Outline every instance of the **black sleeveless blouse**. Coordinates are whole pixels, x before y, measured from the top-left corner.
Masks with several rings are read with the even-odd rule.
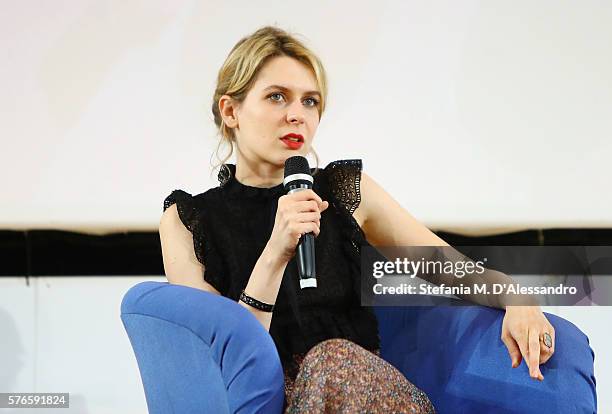
[[[279,291],[269,331],[275,343],[284,368],[288,368],[294,355],[304,353],[318,343],[331,338],[349,339],[367,349],[379,349],[378,322],[371,308],[360,306],[360,261],[362,245],[369,245],[362,230],[352,215],[360,202],[360,183],[362,163],[359,159],[333,161],[316,172],[312,169],[314,180],[313,191],[331,205],[322,213],[319,236],[315,240],[317,288],[300,289],[295,256],[287,265]],[[203,193],[193,196],[181,190],[175,190],[164,200],[163,211],[176,202],[180,220],[193,235],[194,247],[197,258],[205,267],[203,278],[224,296],[237,301],[241,292],[247,285],[250,275],[272,232],[279,197],[286,193],[282,184],[269,188],[255,187],[242,184],[235,179],[235,164],[224,164],[218,174],[220,185]]]

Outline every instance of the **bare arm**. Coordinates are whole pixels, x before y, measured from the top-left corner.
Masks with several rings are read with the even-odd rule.
[[[187,286],[200,289],[215,294],[221,294],[213,286],[204,280],[205,267],[197,258],[193,246],[193,235],[183,224],[179,218],[176,204],[172,204],[162,215],[159,228],[165,274],[169,283]],[[255,265],[247,286],[245,290],[250,295],[267,303],[275,303],[282,279],[283,274],[287,263],[278,259],[269,253],[270,249],[266,248]],[[261,311],[239,301],[241,305],[250,311],[268,331],[273,313]]]
[[[450,245],[418,221],[395,200],[378,184],[366,174],[362,173],[361,183],[362,201],[358,210],[364,221],[363,229],[367,239],[373,246],[448,246]],[[490,285],[494,283],[509,284],[516,282],[503,272],[487,269],[482,275],[469,275],[460,280],[467,286],[475,283]],[[472,293],[460,296],[480,305],[504,308],[515,299],[507,295],[489,295]],[[438,285],[442,283],[452,287],[459,279],[452,275],[443,274],[427,281]],[[450,248],[445,250],[448,260],[471,260],[455,249]]]
[[[274,304],[276,300],[286,266],[288,262],[280,259],[276,255],[272,254],[272,251],[267,244],[254,267],[245,290],[247,294],[265,303]],[[238,303],[253,313],[266,329],[269,330],[273,313],[259,310],[240,301]]]
[[[169,283],[187,286],[200,289],[211,293],[220,294],[214,287],[205,281],[203,276],[205,271],[204,265],[199,262],[196,256],[193,245],[193,238],[191,232],[184,226],[179,217],[176,204],[173,204],[164,211],[160,220],[159,231],[162,250],[162,255],[165,273]]]

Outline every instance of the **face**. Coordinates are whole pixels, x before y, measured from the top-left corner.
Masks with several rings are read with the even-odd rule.
[[[251,89],[242,103],[225,105],[221,112],[225,115],[230,115],[225,123],[235,131],[238,163],[245,159],[250,163],[268,163],[282,168],[286,159],[292,156],[299,155],[305,156],[310,150],[315,132],[319,123],[319,105],[320,100],[315,77],[310,68],[297,60],[286,56],[271,58],[261,69]],[[302,145],[284,142],[281,138],[290,133],[300,134],[303,138]]]

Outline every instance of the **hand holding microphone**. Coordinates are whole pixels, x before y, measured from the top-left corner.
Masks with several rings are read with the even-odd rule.
[[[314,238],[320,233],[320,221],[321,213],[329,207],[329,203],[321,199],[312,189],[312,179],[307,161],[304,157],[296,156],[288,159],[285,165],[285,187],[289,193],[279,198],[275,221],[269,243],[273,250],[279,252],[283,260],[289,261],[297,254],[298,269],[300,276],[300,284],[301,288],[310,287],[316,287],[314,253]],[[290,166],[296,161],[289,161],[301,157],[297,171]],[[299,174],[307,174],[307,177]]]

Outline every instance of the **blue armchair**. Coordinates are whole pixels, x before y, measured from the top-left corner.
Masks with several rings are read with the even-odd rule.
[[[546,380],[540,382],[530,378],[525,363],[513,370],[506,348],[500,338],[503,311],[481,306],[375,307],[381,338],[381,356],[395,366],[413,383],[427,393],[439,413],[596,413],[596,398],[593,365],[594,355],[587,338],[575,325],[555,315],[545,314],[556,330],[555,356],[540,368]],[[271,337],[250,312],[232,300],[193,288],[165,283],[148,281],[137,284],[126,293],[121,304],[121,317],[136,356],[150,413],[281,413],[283,404],[283,373],[278,355]]]

